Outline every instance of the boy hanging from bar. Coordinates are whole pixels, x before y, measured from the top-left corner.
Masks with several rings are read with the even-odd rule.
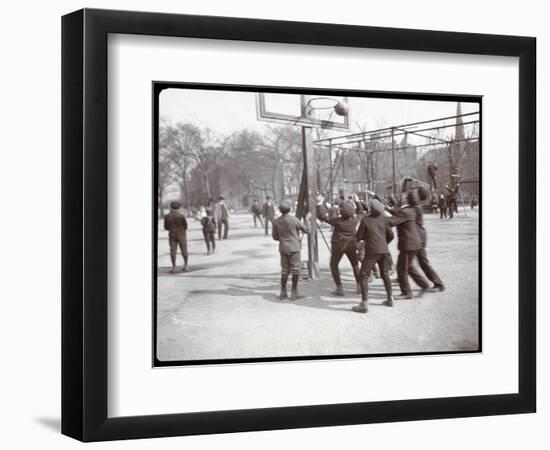
[[[298,219],[289,214],[291,207],[287,201],[281,201],[279,208],[282,215],[273,222],[272,233],[272,238],[279,242],[279,247],[281,266],[281,283],[280,300],[288,299],[287,288],[287,283],[289,272],[291,275],[292,285],[291,300],[297,300],[304,297],[298,293],[298,282],[300,274],[301,262],[300,253],[301,249],[300,232],[307,233],[309,232],[308,228]],[[306,223],[310,216],[310,212],[306,218]]]
[[[389,265],[389,252],[388,243],[392,241],[394,237],[391,227],[390,219],[384,215],[384,206],[380,201],[373,199],[370,203],[370,213],[362,218],[357,234],[357,241],[365,241],[365,256],[361,268],[359,276],[361,291],[361,302],[352,308],[353,312],[364,313],[368,313],[368,282],[369,276],[375,265],[377,264],[379,268],[381,278],[383,279],[386,292],[386,299],[383,304],[390,307],[394,305],[392,290],[392,286],[388,271]]]
[[[344,296],[344,292],[339,271],[339,262],[345,254],[352,267],[357,288],[357,292],[360,292],[359,277],[359,266],[357,242],[355,237],[356,232],[357,220],[355,216],[355,206],[349,203],[342,203],[340,206],[340,217],[331,217],[327,209],[318,204],[317,215],[320,220],[329,224],[333,227],[331,242],[331,252],[330,267],[333,279],[336,285],[336,289],[332,294],[336,296]]]

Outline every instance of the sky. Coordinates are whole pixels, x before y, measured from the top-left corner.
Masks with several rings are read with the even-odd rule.
[[[268,124],[257,120],[255,93],[251,92],[223,91],[171,88],[162,91],[160,95],[159,110],[160,116],[173,123],[182,122],[189,122],[201,127],[207,127],[222,135],[227,135],[245,128],[261,132]],[[349,99],[349,108],[350,131],[336,132],[341,134],[351,133],[363,129],[370,130],[378,128],[456,115],[457,102],[354,97]],[[478,103],[461,103],[462,113],[478,111]]]

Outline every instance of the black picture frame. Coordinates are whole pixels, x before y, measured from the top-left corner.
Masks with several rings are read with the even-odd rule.
[[[83,441],[93,441],[262,430],[418,420],[535,412],[536,402],[536,38],[529,37],[477,34],[234,18],[84,9],[62,17],[62,433]],[[107,271],[108,267],[107,220],[107,38],[109,33],[282,43],[507,56],[519,57],[519,287],[518,292],[519,380],[517,392],[503,394],[325,405],[317,405],[109,418],[107,414],[108,387],[107,326]]]

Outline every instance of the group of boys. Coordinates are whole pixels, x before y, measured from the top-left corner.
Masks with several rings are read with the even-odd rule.
[[[345,254],[352,267],[357,289],[361,296],[361,302],[351,309],[356,312],[365,314],[368,310],[369,277],[377,265],[384,284],[387,297],[383,304],[390,307],[394,306],[394,299],[389,271],[392,261],[388,245],[394,238],[393,227],[397,229],[398,242],[397,279],[401,292],[397,298],[413,299],[409,275],[420,288],[420,294],[445,290],[445,286],[429,262],[427,251],[427,234],[424,227],[422,207],[419,203],[419,193],[425,197],[421,189],[410,189],[402,194],[401,205],[390,207],[375,196],[367,203],[359,201],[357,197],[339,203],[337,210],[332,206],[327,208],[322,197],[318,199],[317,212],[318,219],[332,226],[330,269],[337,289],[332,293],[337,296],[345,295],[339,271],[339,263]],[[309,212],[304,223],[289,213],[292,207],[286,200],[279,203],[280,218],[275,219],[274,207],[268,198],[262,212],[268,234],[267,222],[272,223],[272,238],[279,243],[281,273],[279,298],[297,300],[303,297],[298,291],[301,265],[301,234],[309,233]],[[168,231],[172,273],[176,273],[176,255],[178,246],[184,258],[183,272],[188,271],[187,232],[187,223],[179,202],[172,202],[170,211],[164,218],[164,228]],[[224,238],[227,238],[229,212],[220,196],[217,213],[208,207],[201,223],[208,254],[214,253],[216,226],[225,222]],[[287,289],[289,275],[291,279],[291,292],[289,297]],[[416,258],[424,276],[414,265]],[[363,245],[363,251],[359,253],[359,244]],[[221,226],[217,234],[221,239]],[[217,223],[215,215],[221,217]],[[252,211],[257,216],[253,206]]]
[[[383,280],[386,293],[385,306],[394,307],[394,299],[389,271],[392,262],[388,244],[394,239],[393,226],[397,229],[399,255],[397,263],[397,279],[401,292],[399,299],[413,299],[408,277],[410,276],[420,288],[420,293],[443,291],[445,286],[429,262],[426,249],[427,235],[423,222],[423,212],[419,202],[418,189],[409,189],[403,196],[402,204],[392,208],[386,205],[377,197],[372,198],[368,205],[357,198],[352,201],[341,201],[338,207],[338,215],[333,215],[334,208],[325,206],[322,197],[318,201],[316,217],[332,226],[330,269],[337,289],[332,293],[337,296],[343,296],[344,292],[339,271],[339,263],[345,254],[352,267],[357,287],[357,293],[361,293],[361,302],[351,309],[359,313],[366,313],[368,309],[368,286],[371,272],[378,266],[380,276]],[[309,233],[307,227],[297,219],[289,214],[290,204],[281,201],[280,209],[282,216],[273,223],[273,239],[279,241],[279,250],[281,257],[281,300],[288,298],[286,287],[289,273],[292,273],[292,290],[291,301],[302,297],[297,293],[300,265],[300,233]],[[359,243],[363,244],[364,250],[360,268]],[[418,259],[419,265],[425,276],[415,267],[414,260]]]

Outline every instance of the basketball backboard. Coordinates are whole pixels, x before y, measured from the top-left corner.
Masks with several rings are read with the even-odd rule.
[[[257,116],[258,120],[293,125],[317,127],[328,129],[338,129],[349,130],[348,103],[348,98],[344,96],[318,95],[284,94],[282,93],[256,93],[256,102]]]

